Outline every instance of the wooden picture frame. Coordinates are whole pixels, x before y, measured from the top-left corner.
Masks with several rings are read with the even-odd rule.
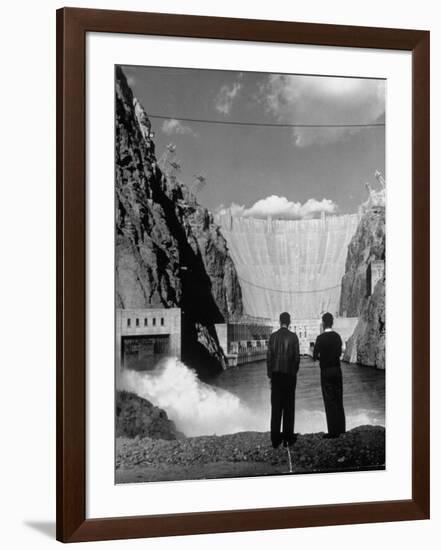
[[[429,31],[375,28],[148,13],[64,8],[57,11],[57,540],[69,542],[254,530],[422,519],[429,518],[429,195]],[[413,110],[412,163],[412,262],[413,348],[412,367],[413,377],[412,400],[412,498],[408,500],[225,511],[144,516],[86,519],[86,237],[85,126],[86,32],[95,32],[237,40],[331,46],[404,50],[412,53]]]

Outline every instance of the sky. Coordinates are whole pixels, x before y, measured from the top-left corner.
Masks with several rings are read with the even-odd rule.
[[[171,143],[176,146],[175,158],[182,167],[177,177],[191,187],[196,183],[195,176],[203,176],[207,183],[198,193],[198,201],[214,212],[230,206],[239,215],[294,219],[317,216],[323,210],[329,214],[356,212],[359,205],[367,199],[366,181],[376,188],[375,170],[385,174],[385,126],[354,128],[304,128],[280,127],[281,124],[374,124],[384,122],[386,81],[382,80],[303,75],[294,75],[194,69],[122,66],[129,84],[151,120],[158,161]],[[276,127],[264,126],[226,125],[184,121],[185,118],[237,122],[249,122],[280,125]]]

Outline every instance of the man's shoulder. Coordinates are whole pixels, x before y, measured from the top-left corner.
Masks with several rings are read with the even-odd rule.
[[[296,333],[288,329],[284,330],[282,334],[284,339],[285,338],[292,341],[297,341],[298,339],[298,337]]]
[[[286,338],[297,339],[298,337],[296,333],[284,327],[285,328],[280,328],[271,333],[269,337],[270,340],[280,336],[283,338]]]
[[[333,330],[329,331],[325,331],[318,336],[317,339],[322,339],[337,340],[341,340],[339,333]]]

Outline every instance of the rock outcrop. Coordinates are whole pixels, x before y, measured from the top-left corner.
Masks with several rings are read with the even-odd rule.
[[[384,278],[376,284],[373,294],[365,301],[357,324],[352,335],[347,343],[344,359],[351,362],[356,362],[368,366],[374,366],[381,369],[385,369],[385,283]]]
[[[379,368],[385,368],[385,283],[384,274],[376,283],[369,296],[368,294],[367,275],[368,266],[373,262],[380,260],[385,261],[385,210],[383,206],[376,205],[367,210],[362,216],[356,232],[348,248],[348,254],[346,264],[346,271],[342,281],[340,305],[340,315],[351,317],[360,317],[355,329],[347,344],[344,359],[348,361]]]
[[[122,70],[117,67],[116,76],[116,308],[181,307],[183,315],[182,359],[203,374],[208,374],[223,366],[223,355],[217,340],[214,324],[241,315],[243,310],[241,291],[234,265],[229,255],[226,243],[210,212],[199,204],[194,196],[184,184],[164,174],[158,165],[150,122],[143,108],[133,95]]]
[[[165,411],[155,406],[145,399],[126,391],[116,391],[116,424],[115,428],[117,437],[135,438],[136,437],[147,437],[154,439],[173,440],[184,437],[176,428],[173,422],[169,419]]]
[[[340,301],[340,315],[351,317],[356,317],[360,315],[366,300],[367,287],[366,282],[366,274],[368,266],[372,261],[385,259],[385,209],[381,207],[376,207],[365,212],[361,218],[355,233],[350,242],[346,260],[345,273],[342,279]]]

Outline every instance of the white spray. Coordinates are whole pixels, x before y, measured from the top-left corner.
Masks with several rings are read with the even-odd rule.
[[[175,358],[167,358],[159,363],[154,370],[141,372],[127,370],[122,372],[119,384],[120,388],[135,393],[151,402],[166,411],[170,419],[174,421],[178,430],[189,436],[233,433],[248,430],[256,430],[256,414],[245,406],[238,397],[228,391],[211,386],[199,380],[196,373],[179,360]]]

